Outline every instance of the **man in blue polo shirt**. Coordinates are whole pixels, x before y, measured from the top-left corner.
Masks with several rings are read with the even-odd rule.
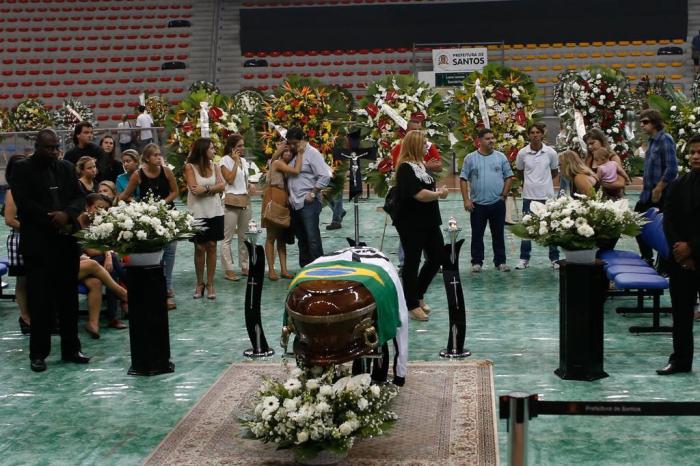
[[[483,238],[487,223],[490,227],[494,257],[494,265],[499,271],[506,272],[511,270],[506,263],[504,231],[505,225],[505,203],[513,178],[513,173],[509,162],[504,154],[494,149],[495,137],[492,129],[484,128],[478,132],[479,149],[467,155],[464,160],[460,176],[460,187],[465,210],[470,212],[470,220],[472,232],[471,247],[472,264],[471,271],[475,273],[481,272],[484,259],[484,245]]]

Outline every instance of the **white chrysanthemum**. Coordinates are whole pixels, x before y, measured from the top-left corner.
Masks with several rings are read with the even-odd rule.
[[[267,396],[262,399],[263,410],[264,409],[270,411],[274,411],[278,409],[279,405],[279,400],[274,396]]]
[[[288,390],[290,392],[294,392],[300,389],[302,385],[301,386],[301,382],[298,379],[294,378],[289,378],[284,384],[284,388]]]

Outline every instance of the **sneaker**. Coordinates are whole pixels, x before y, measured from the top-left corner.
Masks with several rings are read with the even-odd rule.
[[[341,229],[342,227],[341,223],[333,222],[326,226],[326,230],[334,230]]]
[[[480,264],[473,264],[471,267],[471,272],[474,273],[480,273],[482,270],[482,265]]]
[[[552,261],[551,264],[553,270],[559,270],[560,268],[560,266],[559,261]]]
[[[524,259],[520,259],[518,263],[515,267],[516,270],[523,270],[529,267],[529,260]]]
[[[501,264],[495,267],[501,272],[508,272],[511,270],[509,266],[506,264]]]

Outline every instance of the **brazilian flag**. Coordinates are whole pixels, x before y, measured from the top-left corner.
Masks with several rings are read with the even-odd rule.
[[[290,284],[289,291],[301,283],[310,280],[342,280],[359,282],[371,293],[375,301],[377,309],[377,332],[380,346],[396,336],[396,328],[401,326],[398,308],[397,290],[389,274],[380,266],[352,261],[332,261],[308,265],[299,272]],[[284,320],[286,324],[287,315],[285,311]]]

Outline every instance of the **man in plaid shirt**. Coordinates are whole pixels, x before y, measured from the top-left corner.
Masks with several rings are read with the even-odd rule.
[[[675,143],[670,135],[665,132],[661,114],[655,109],[645,109],[640,114],[640,126],[649,137],[648,149],[645,154],[643,182],[643,188],[638,202],[635,207],[635,211],[644,212],[653,206],[662,210],[668,186],[678,176],[678,167]],[[640,252],[644,259],[651,263],[653,259],[653,250],[637,236]]]

